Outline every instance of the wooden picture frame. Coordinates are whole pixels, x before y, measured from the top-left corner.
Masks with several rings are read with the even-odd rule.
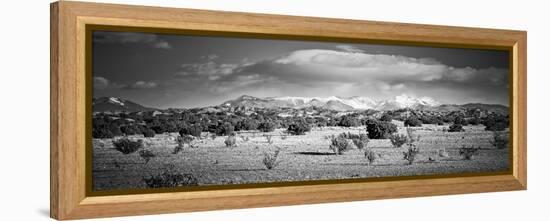
[[[527,35],[525,31],[456,27],[322,18],[243,13],[106,4],[71,2],[62,1],[51,4],[51,132],[50,155],[51,187],[50,198],[51,218],[70,219],[166,213],[288,205],[442,195],[502,191],[523,190],[527,189],[527,126],[526,61]],[[87,130],[90,120],[86,115],[90,110],[89,93],[91,82],[86,75],[86,55],[87,47],[85,39],[87,25],[97,25],[156,28],[170,30],[184,30],[211,33],[223,32],[229,35],[251,34],[260,37],[283,37],[293,39],[319,39],[339,41],[363,41],[425,46],[445,46],[469,48],[502,48],[510,51],[511,77],[510,89],[512,170],[505,174],[478,176],[446,177],[419,179],[374,180],[369,182],[329,183],[310,185],[285,185],[250,188],[219,189],[184,192],[168,192],[106,196],[91,196],[87,191],[86,167],[90,157],[85,147],[91,143]]]

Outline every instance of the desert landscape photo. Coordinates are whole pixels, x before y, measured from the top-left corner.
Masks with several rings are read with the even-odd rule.
[[[130,32],[94,31],[92,42],[93,95],[92,102],[92,191],[267,183],[433,175],[456,175],[506,172],[510,170],[509,125],[509,56],[508,51],[414,46],[197,36]]]

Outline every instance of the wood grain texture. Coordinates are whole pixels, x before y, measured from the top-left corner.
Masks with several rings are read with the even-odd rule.
[[[228,12],[72,2],[64,1],[51,4],[51,102],[50,155],[51,217],[59,219],[69,219],[209,210],[363,200],[501,191],[522,190],[527,188],[526,87],[526,64],[527,36],[525,31],[503,30],[380,22]],[[175,30],[208,31],[243,34],[277,38],[283,37],[339,39],[345,41],[377,41],[394,44],[437,45],[476,48],[510,48],[512,53],[512,128],[513,170],[511,175],[504,175],[427,179],[304,186],[294,186],[220,190],[132,195],[87,197],[85,190],[85,143],[86,98],[85,51],[85,26],[90,24],[141,27],[152,27]]]

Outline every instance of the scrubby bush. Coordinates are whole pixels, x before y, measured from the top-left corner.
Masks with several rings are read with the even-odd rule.
[[[446,131],[451,132],[463,132],[464,130],[462,126],[462,124],[453,124],[451,125],[450,125],[448,130]]]
[[[462,116],[456,116],[453,121],[453,125],[454,124],[465,126],[469,124],[468,123]]]
[[[411,128],[407,128],[407,139],[406,143],[407,147],[408,147],[406,152],[403,152],[404,157],[403,159],[407,160],[408,164],[411,165],[415,160],[416,156],[419,152],[419,150],[416,146],[416,142],[420,141],[420,136],[414,134],[414,130]]]
[[[153,158],[157,156],[152,152],[153,151],[148,150],[140,150],[139,153],[140,157],[145,160],[145,164],[146,164]]]
[[[361,125],[361,123],[356,117],[348,116],[350,115],[346,115],[344,116],[343,116],[338,124],[338,126],[345,127],[356,127]]]
[[[262,132],[270,132],[274,131],[276,127],[275,123],[268,121],[264,122],[261,122],[258,126],[258,130],[260,130]]]
[[[186,135],[194,136],[195,137],[200,138],[201,136],[202,128],[200,125],[196,124],[192,125],[185,125],[180,128],[179,132],[178,132],[181,137],[183,137]]]
[[[389,137],[389,136],[397,131],[397,126],[393,124],[388,122],[375,120],[373,119],[369,119],[366,123],[367,128],[365,129],[367,130],[369,139],[385,139]]]
[[[509,127],[509,121],[505,116],[493,114],[488,116],[483,123],[486,131],[503,131],[507,128]]]
[[[122,135],[122,133],[118,125],[112,122],[106,123],[101,123],[95,124],[95,121],[92,130],[92,137],[95,138],[113,138],[113,137]]]
[[[183,149],[185,146],[186,145],[192,148],[195,147],[192,145],[192,141],[196,138],[194,136],[190,135],[186,135],[184,134],[183,136],[181,135],[177,137],[177,145],[174,149],[172,153],[172,154],[176,154],[183,150]]]
[[[494,131],[493,130],[493,135],[492,137],[491,144],[498,149],[503,149],[508,147],[509,139],[508,134],[504,132]]]
[[[473,156],[478,154],[479,148],[475,148],[473,145],[469,147],[468,147],[464,145],[459,149],[459,154],[466,160],[470,160],[474,157]]]
[[[372,165],[373,164],[377,157],[376,158],[376,153],[370,148],[366,148],[364,154],[364,155],[368,162],[368,165]]]
[[[380,121],[389,122],[393,121],[392,120],[392,116],[389,114],[388,113],[384,113],[380,118]]]
[[[126,135],[131,135],[140,134],[141,132],[140,128],[135,125],[125,125],[120,127],[121,132]]]
[[[115,136],[111,131],[109,128],[105,127],[98,127],[94,126],[92,130],[92,137],[95,138],[103,139],[104,138],[112,138]]]
[[[135,152],[140,149],[143,148],[143,141],[140,139],[136,141],[131,140],[127,138],[123,138],[113,141],[113,145],[114,145],[116,150],[124,154],[129,154]]]
[[[311,128],[307,123],[303,122],[297,122],[299,123],[294,123],[289,125],[286,132],[292,135],[303,135],[311,130]]]
[[[401,147],[401,146],[407,142],[407,136],[403,134],[393,134],[389,136],[389,138],[393,146],[397,148]]]
[[[366,148],[370,140],[368,138],[367,134],[359,134],[358,137],[352,138],[352,141],[354,144],[358,149],[362,149]]]
[[[351,145],[350,141],[340,134],[341,135],[336,136],[332,136],[330,140],[331,143],[329,147],[335,154],[340,155],[347,151],[351,149]]]
[[[404,121],[404,125],[407,127],[420,127],[422,126],[422,122],[416,117],[415,116],[411,116],[409,117]]]
[[[146,128],[142,130],[142,133],[144,137],[154,137],[155,135],[155,131],[149,128]]]
[[[474,125],[478,125],[482,122],[481,121],[479,118],[475,117],[471,118],[470,118],[467,120],[468,124],[472,125],[476,126]]]
[[[273,139],[272,141],[273,135],[271,135],[265,134],[264,137],[265,137],[267,142],[269,145],[273,144]]]
[[[264,156],[262,161],[265,166],[269,171],[279,165],[280,161],[277,160],[278,156],[280,152],[280,148],[277,148],[274,152],[273,154],[268,153],[264,153]]]
[[[214,133],[219,136],[225,136],[234,135],[234,126],[230,124],[232,123],[227,122],[225,123],[219,123]]]
[[[442,125],[444,124],[443,120],[436,116],[424,115],[419,118],[422,124],[427,124]]]
[[[415,160],[416,155],[420,152],[419,151],[418,148],[414,147],[409,147],[408,150],[403,152],[404,157],[402,158],[404,159],[409,163],[407,164],[412,165]]]
[[[233,135],[229,135],[231,136],[228,136],[224,142],[226,146],[227,147],[231,147],[236,146],[236,137]]]
[[[198,179],[194,175],[190,174],[179,173],[171,169],[166,169],[161,173],[157,175],[152,176],[149,178],[143,178],[145,183],[148,188],[168,188],[175,187],[194,186],[198,186]]]
[[[236,131],[249,130],[254,130],[259,129],[259,124],[255,121],[257,120],[249,119],[244,119],[244,120],[237,122],[238,123],[234,126],[234,130]]]

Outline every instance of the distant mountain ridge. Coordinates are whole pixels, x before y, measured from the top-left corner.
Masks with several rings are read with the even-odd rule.
[[[94,112],[108,112],[106,111],[115,112],[130,112],[145,111],[156,110],[156,109],[143,106],[137,103],[125,99],[114,97],[102,97],[98,98],[93,98],[92,103],[92,108]]]
[[[301,109],[305,108],[314,107],[337,111],[354,111],[371,110],[386,111],[407,108],[424,111],[445,112],[449,112],[470,109],[475,109],[504,114],[509,113],[509,108],[505,106],[496,104],[469,103],[460,105],[450,104],[443,104],[429,97],[424,97],[418,98],[406,95],[397,96],[391,99],[377,101],[367,97],[363,97],[355,96],[346,98],[333,96],[329,97],[274,97],[260,98],[247,95],[243,95],[235,99],[224,102],[220,105],[205,108],[266,108],[270,109],[285,108]],[[114,97],[102,97],[93,99],[93,112],[132,112],[160,110],[144,106],[126,99]]]
[[[406,95],[397,96],[393,99],[379,101],[366,97],[355,96],[346,98],[333,96],[329,97],[276,97],[260,98],[244,95],[239,98],[222,103],[222,106],[240,106],[266,108],[284,107],[289,108],[319,107],[339,111],[365,110],[369,109],[378,110],[391,110],[403,108],[432,107],[440,106],[440,103],[429,97],[424,97],[418,98]]]

